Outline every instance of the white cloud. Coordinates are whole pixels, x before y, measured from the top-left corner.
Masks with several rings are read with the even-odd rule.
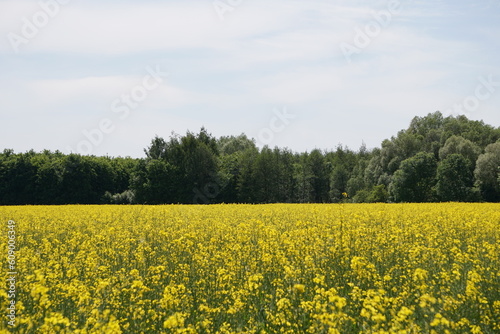
[[[39,103],[45,105],[64,105],[88,99],[99,100],[107,99],[109,100],[131,88],[141,82],[139,78],[124,76],[109,76],[107,77],[89,77],[70,79],[50,79],[36,80],[29,83],[28,88],[32,93],[32,97]]]
[[[40,139],[36,145],[49,148],[60,140],[75,143],[83,129],[91,128],[103,117],[110,115],[110,103],[142,82],[145,67],[159,64],[171,74],[110,137],[99,153],[126,154],[128,147],[135,152],[156,133],[166,136],[173,130],[182,133],[187,129],[195,131],[203,124],[219,135],[245,133],[255,136],[268,122],[272,109],[286,106],[300,116],[286,132],[281,133],[273,144],[303,150],[317,147],[330,149],[341,141],[356,149],[364,138],[372,148],[407,124],[413,116],[426,114],[461,100],[474,89],[476,77],[500,73],[494,54],[499,47],[493,32],[500,28],[477,21],[460,22],[450,13],[450,8],[463,15],[465,6],[440,1],[433,7],[421,1],[408,1],[401,12],[372,42],[348,63],[339,49],[340,42],[352,43],[357,26],[362,28],[373,19],[372,12],[386,9],[389,1],[267,0],[244,1],[220,20],[210,1],[176,2],[172,1],[150,2],[70,1],[16,56],[5,38],[9,32],[20,32],[23,17],[31,17],[40,9],[37,2],[25,0],[0,0],[0,64],[0,96],[2,121],[13,125],[0,135],[0,141],[11,147],[19,140],[26,148],[34,145],[29,139],[14,139],[15,129],[24,128],[26,134]],[[472,116],[499,123],[498,98],[492,98]],[[460,33],[465,30],[484,33],[482,39],[473,39]]]
[[[221,22],[210,2],[197,1],[178,3],[141,3],[140,7],[132,3],[119,4],[74,2],[62,7],[58,15],[54,17],[26,47],[27,51],[56,52],[73,52],[95,54],[113,54],[130,53],[160,50],[172,50],[180,48],[224,48],[236,38],[242,38],[266,32],[284,25],[289,18],[287,9],[277,15],[275,11],[248,6],[233,13],[235,19]],[[6,1],[0,9],[10,14],[11,19],[0,26],[1,31],[20,32],[22,25],[22,17],[32,18],[33,8],[27,9],[23,1],[19,5],[14,1]],[[12,18],[18,17],[18,21]]]
[[[335,69],[328,67],[319,67],[315,68],[307,67],[305,68],[299,68],[270,76],[264,76],[252,81],[248,84],[260,99],[269,103],[281,105],[312,102],[325,99],[330,100],[341,87],[342,81]]]

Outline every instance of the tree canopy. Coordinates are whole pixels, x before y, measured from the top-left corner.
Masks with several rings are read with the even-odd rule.
[[[6,149],[0,155],[0,205],[45,204],[139,203],[148,204],[181,203],[185,204],[307,202],[322,203],[346,201],[357,202],[500,201],[500,129],[462,116],[444,117],[439,111],[423,117],[415,117],[406,129],[399,131],[397,135],[383,141],[380,148],[369,150],[364,146],[355,151],[341,145],[326,151],[315,149],[309,152],[296,153],[286,148],[268,147],[258,148],[254,140],[244,135],[214,138],[204,127],[197,133],[187,132],[184,136],[174,135],[167,139],[157,136],[153,138],[142,159],[87,156],[48,151],[19,153]],[[343,193],[349,194],[347,200]]]

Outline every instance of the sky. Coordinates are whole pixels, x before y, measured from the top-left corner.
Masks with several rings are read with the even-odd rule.
[[[381,142],[407,127],[414,116],[423,116],[439,110],[446,116],[462,114],[496,127],[500,126],[500,0],[457,1],[265,0],[145,0],[141,1],[87,0],[0,0],[0,150],[8,148],[17,152],[51,150],[65,153],[141,157],[155,135],[168,139],[173,133],[198,132],[203,126],[215,137],[244,134],[255,139],[258,146],[286,147],[298,153],[317,149],[332,150],[340,144],[356,150],[364,143],[369,148],[379,147]]]

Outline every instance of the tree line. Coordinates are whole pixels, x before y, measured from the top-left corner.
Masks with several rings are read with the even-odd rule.
[[[86,156],[51,151],[18,153],[8,149],[0,153],[0,205],[49,204],[148,204],[272,203],[389,202],[478,201],[500,202],[500,129],[462,116],[444,117],[439,111],[423,117],[414,117],[408,128],[383,141],[381,147],[369,150],[364,145],[355,151],[341,145],[330,151],[315,149],[309,152],[297,153],[285,148],[257,147],[255,141],[244,135],[215,138],[203,128],[197,133],[187,132],[184,136],[173,135],[167,140],[157,135],[145,150],[145,159]]]

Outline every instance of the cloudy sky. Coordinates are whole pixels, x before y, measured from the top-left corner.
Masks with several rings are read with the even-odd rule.
[[[0,0],[0,149],[9,148],[19,151],[47,149],[101,155],[142,157],[144,148],[156,134],[168,138],[172,132],[183,134],[188,130],[196,132],[204,125],[214,136],[246,134],[262,145],[288,147],[295,151],[335,148],[340,143],[356,150],[364,141],[369,148],[379,146],[381,141],[406,128],[413,116],[422,116],[440,109],[445,115],[463,114],[496,126],[500,126],[500,0],[454,1],[256,0],[119,1],[107,0]]]

